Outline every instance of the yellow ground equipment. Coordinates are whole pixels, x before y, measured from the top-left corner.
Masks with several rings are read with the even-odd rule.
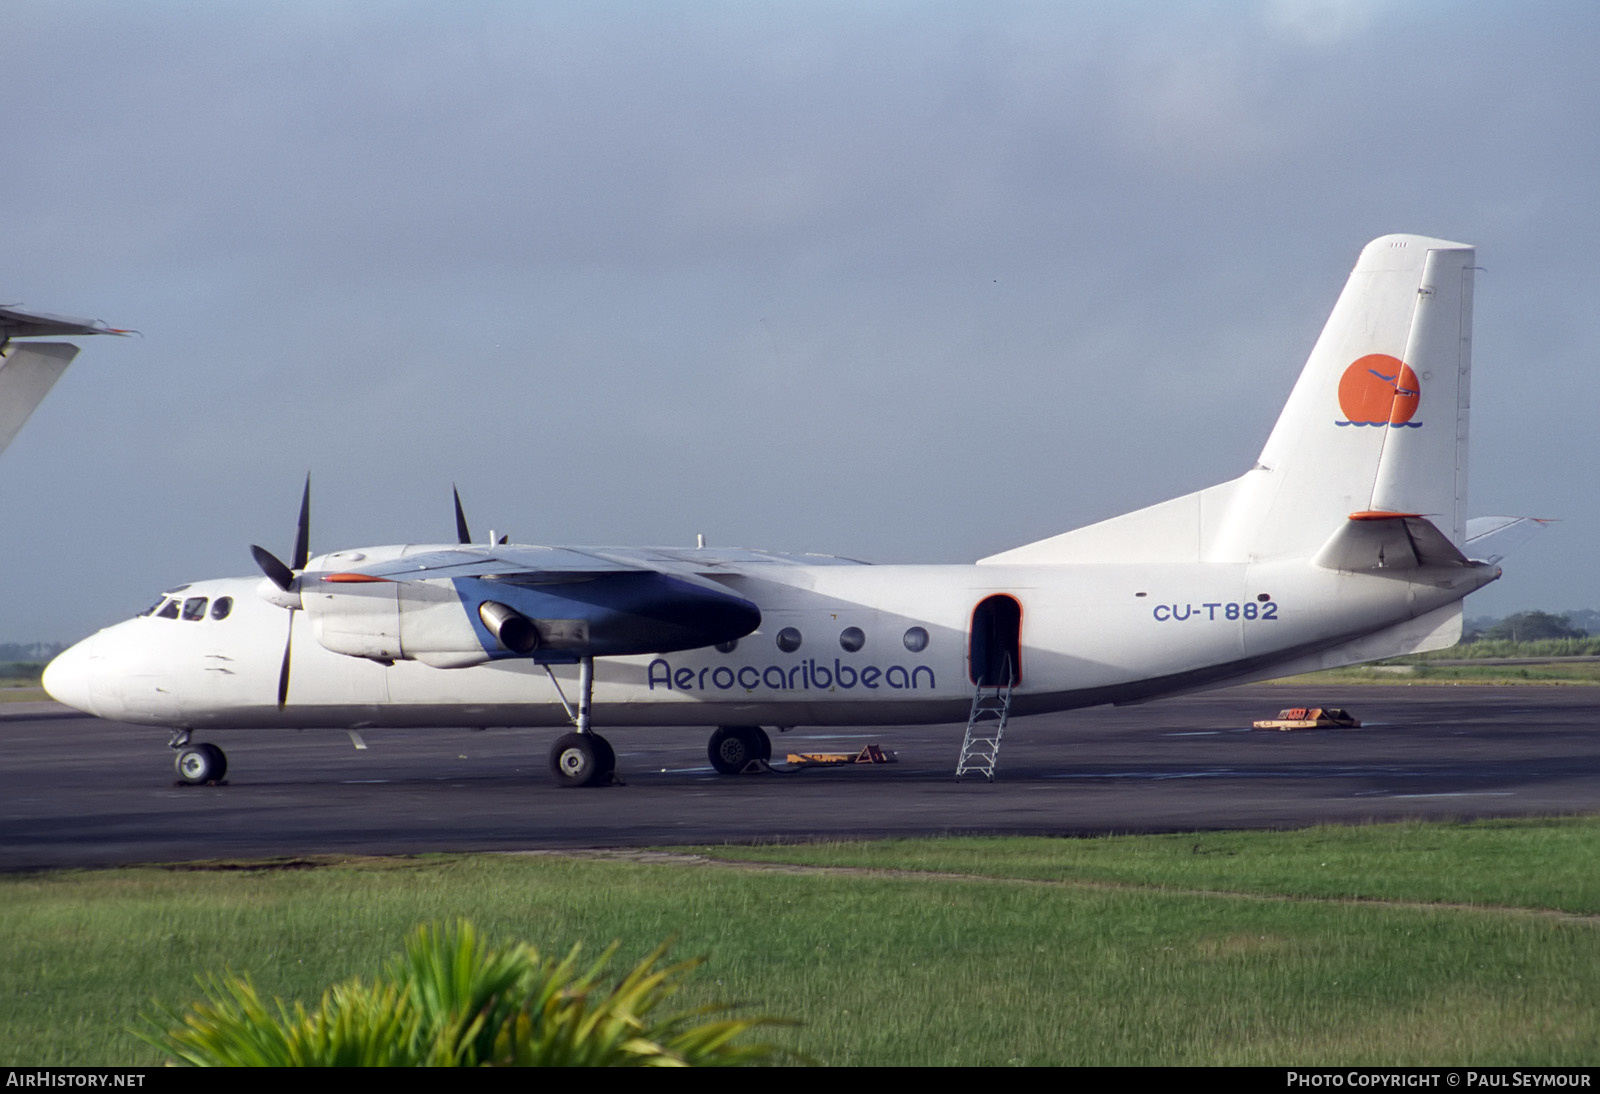
[[[863,763],[876,764],[897,762],[895,753],[883,751],[877,744],[869,744],[857,753],[790,753],[787,757],[787,762],[794,765],[805,765],[820,766]]]
[[[1342,727],[1359,727],[1361,723],[1341,708],[1313,708],[1301,707],[1281,710],[1277,718],[1253,722],[1253,728],[1283,730]]]

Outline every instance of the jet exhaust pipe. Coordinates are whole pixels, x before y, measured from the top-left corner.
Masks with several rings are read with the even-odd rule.
[[[503,604],[492,601],[484,601],[479,608],[479,616],[485,626],[508,651],[524,655],[532,653],[539,646],[540,636],[532,621],[517,611]]]

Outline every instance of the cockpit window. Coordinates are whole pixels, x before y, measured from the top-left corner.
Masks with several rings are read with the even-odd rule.
[[[157,617],[168,619],[177,619],[179,616],[179,602],[175,599],[169,599],[166,603],[159,611],[155,613]]]
[[[191,621],[204,619],[209,598],[203,597],[193,597],[184,601],[182,612],[182,618]]]
[[[217,598],[212,606],[210,616],[215,620],[221,620],[226,618],[229,614],[233,605],[233,598],[225,596]]]
[[[152,615],[168,600],[164,594],[151,605],[143,611],[138,613],[138,617],[143,617]]]

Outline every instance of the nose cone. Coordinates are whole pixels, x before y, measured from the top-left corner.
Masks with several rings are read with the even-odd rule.
[[[95,640],[90,638],[71,647],[60,654],[47,665],[42,678],[43,687],[54,700],[86,713],[95,714],[91,700],[92,668],[91,648]]]

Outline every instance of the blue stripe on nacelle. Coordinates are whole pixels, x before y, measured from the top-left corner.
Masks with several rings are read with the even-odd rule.
[[[485,601],[503,604],[529,618],[545,637],[551,629],[542,623],[575,622],[583,624],[587,641],[542,641],[530,656],[540,663],[572,663],[582,656],[614,656],[670,652],[713,645],[745,636],[761,624],[761,612],[755,604],[732,593],[654,571],[605,572],[548,584],[535,574],[522,581],[515,576],[496,578],[459,578],[452,580],[480,643],[493,659],[518,656],[500,644],[484,623],[478,610]]]

